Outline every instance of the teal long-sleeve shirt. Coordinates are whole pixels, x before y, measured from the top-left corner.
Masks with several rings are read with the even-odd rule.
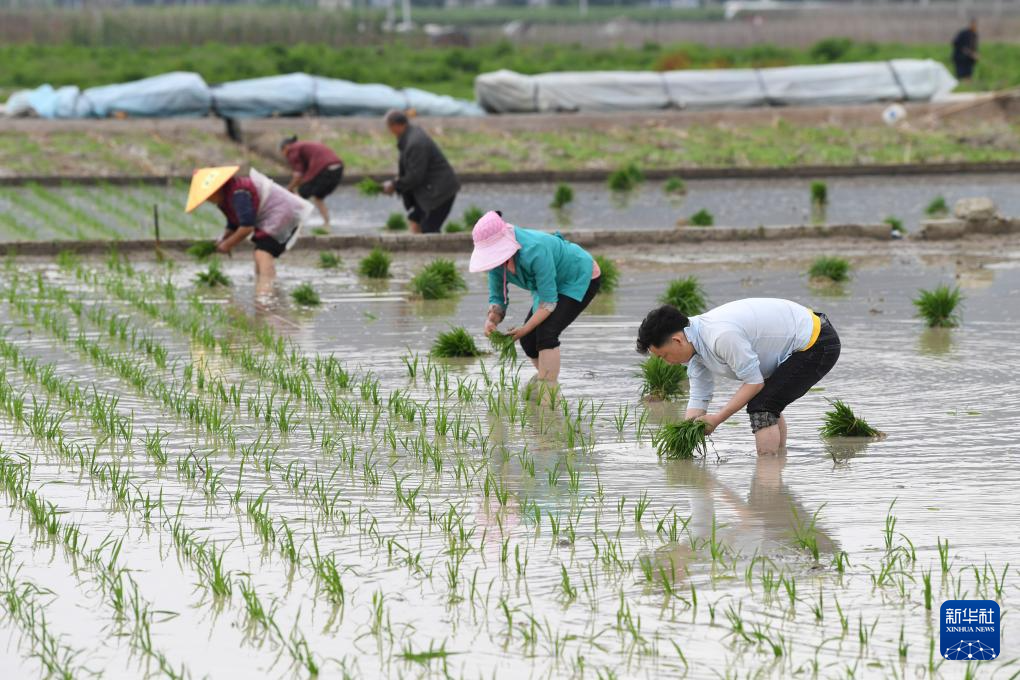
[[[579,302],[583,300],[591,282],[593,270],[593,257],[579,246],[565,240],[558,232],[553,234],[514,226],[515,237],[522,247],[514,256],[517,273],[512,273],[503,266],[490,270],[488,276],[490,294],[489,303],[506,309],[509,304],[509,294],[504,280],[532,293],[533,300],[532,312],[536,311],[541,303],[556,304],[561,294]]]

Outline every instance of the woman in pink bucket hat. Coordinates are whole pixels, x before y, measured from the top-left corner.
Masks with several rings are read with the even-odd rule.
[[[490,295],[484,334],[488,335],[504,320],[509,302],[509,282],[531,292],[533,300],[524,325],[509,332],[538,370],[535,377],[554,393],[560,369],[560,335],[590,303],[599,290],[601,273],[591,255],[579,246],[565,240],[558,232],[554,234],[517,227],[504,221],[500,212],[490,211],[483,215],[475,225],[472,232],[474,247],[469,266],[470,272],[488,272]]]

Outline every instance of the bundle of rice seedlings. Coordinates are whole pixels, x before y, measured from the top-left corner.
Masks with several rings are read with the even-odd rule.
[[[632,190],[645,179],[642,171],[635,164],[631,163],[622,168],[616,170],[611,173],[608,178],[608,185],[611,190],[621,192]]]
[[[491,345],[499,354],[501,361],[517,361],[517,354],[516,343],[512,336],[496,330],[489,334],[489,340]]]
[[[372,178],[366,177],[359,182],[356,186],[361,194],[367,196],[379,196],[382,192],[382,185]]]
[[[467,284],[457,269],[453,261],[441,258],[432,261],[421,270],[411,281],[411,289],[426,299],[439,299],[449,297],[453,294],[467,289]]]
[[[925,210],[926,215],[930,217],[941,217],[948,214],[948,206],[944,197],[940,195],[934,198],[928,205]]]
[[[883,221],[890,226],[892,234],[896,236],[904,236],[906,233],[902,220],[893,216],[889,216]]]
[[[389,253],[377,247],[372,250],[369,254],[360,261],[359,266],[359,274],[369,278],[382,279],[389,278],[390,275],[389,270],[392,258]]]
[[[405,216],[401,213],[391,213],[385,224],[385,229],[389,231],[403,231],[408,229],[408,225]]]
[[[810,279],[819,279],[834,282],[844,282],[849,280],[850,265],[848,261],[839,257],[822,256],[816,259],[812,264],[808,272]]]
[[[810,188],[812,205],[819,207],[824,207],[828,201],[827,186],[825,182],[821,181],[813,181]]]
[[[212,241],[199,241],[190,246],[186,251],[187,254],[199,260],[203,260],[213,255],[216,251],[216,244]]]
[[[594,258],[601,272],[601,282],[600,293],[611,293],[618,287],[620,274],[619,269],[615,262],[607,257],[599,255]]]
[[[664,192],[668,194],[685,194],[687,190],[684,180],[678,177],[672,177],[667,179],[663,188]]]
[[[856,416],[849,405],[842,400],[828,401],[833,408],[825,414],[824,423],[820,431],[823,437],[882,437],[883,433],[869,425],[865,420]]]
[[[444,231],[446,233],[460,233],[465,231],[465,226],[460,222],[455,221],[451,221],[445,224]]]
[[[319,295],[310,284],[306,282],[300,285],[291,291],[291,298],[298,304],[304,306],[318,306],[321,302]]]
[[[574,194],[572,189],[569,185],[563,184],[559,184],[556,189],[553,200],[550,206],[554,209],[561,209],[572,202],[574,198]]]
[[[695,276],[685,278],[672,281],[667,288],[666,292],[660,297],[660,302],[674,306],[682,313],[687,316],[691,316],[703,313],[707,306],[705,291]]]
[[[959,314],[955,311],[963,298],[962,293],[959,287],[950,288],[947,284],[943,284],[932,290],[920,290],[918,297],[913,300],[913,304],[917,307],[919,316],[923,317],[929,327],[936,327],[949,328],[958,326],[960,321]]]
[[[316,236],[326,236],[330,235],[330,231],[327,227],[323,226],[318,226],[311,229],[311,235]]]
[[[644,360],[640,365],[643,380],[641,392],[643,396],[662,401],[669,400],[684,393],[683,381],[687,379],[687,368],[680,364],[671,364],[660,358],[653,355]]]
[[[343,263],[340,257],[334,253],[324,251],[320,252],[319,263],[320,268],[327,269],[332,269],[337,268]]]
[[[706,209],[701,209],[689,217],[689,223],[693,226],[703,227],[714,226],[714,215]]]
[[[664,425],[653,435],[652,442],[656,448],[658,456],[670,459],[691,459],[697,454],[704,457],[707,453],[707,437],[705,433],[706,423],[699,420],[686,420]]]
[[[455,327],[447,331],[439,334],[432,347],[431,352],[433,356],[444,358],[478,357],[482,354],[471,335],[462,327]]]
[[[470,205],[464,212],[462,216],[463,221],[468,230],[473,229],[474,226],[483,215],[484,211],[476,205]]]
[[[227,286],[231,285],[229,278],[220,270],[220,266],[218,260],[213,260],[206,271],[197,273],[195,281],[199,284],[212,288],[222,286]]]

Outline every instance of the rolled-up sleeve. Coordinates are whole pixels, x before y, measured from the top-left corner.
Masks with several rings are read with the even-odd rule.
[[[497,306],[505,311],[509,303],[508,294],[504,286],[504,280],[502,267],[498,267],[488,272],[489,296],[489,302],[490,306]]]
[[[753,349],[749,340],[742,334],[734,331],[721,334],[716,341],[713,351],[722,361],[726,363],[741,382],[747,384],[764,384],[764,378],[761,371],[759,357]]]
[[[698,357],[694,357],[688,364],[688,376],[690,388],[690,395],[687,408],[707,410],[713,396],[715,383],[713,374],[707,369]]]

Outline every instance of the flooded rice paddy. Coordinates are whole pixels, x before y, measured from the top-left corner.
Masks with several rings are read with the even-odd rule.
[[[604,183],[573,183],[574,200],[561,210],[550,207],[557,186],[553,184],[469,184],[464,187],[455,204],[451,220],[463,222],[463,213],[473,206],[491,206],[501,210],[519,225],[547,228],[607,229],[670,228],[702,209],[712,213],[716,225],[750,227],[816,223],[820,217],[811,211],[810,180],[690,180],[685,195],[666,194],[663,182],[644,182],[631,192],[610,192]],[[187,216],[181,211],[187,187],[173,182],[168,186],[37,186],[0,188],[0,240],[94,239],[149,238],[153,237],[153,204],[159,205],[162,238],[212,238],[221,231],[222,221],[216,209],[206,206]],[[1020,197],[1015,190],[1018,176],[1006,174],[982,175],[818,178],[827,184],[829,202],[822,221],[833,224],[881,222],[888,217],[900,218],[908,232],[917,229],[930,202],[941,195],[951,207],[961,197],[989,196],[1004,215],[1020,215]],[[399,200],[389,197],[365,197],[352,185],[344,185],[327,201],[331,211],[330,234],[372,233],[381,231],[390,213],[403,211]]]
[[[5,676],[138,677],[853,678],[1017,677],[1020,634],[1006,615],[1000,660],[978,663],[941,660],[936,615],[943,599],[993,598],[1009,613],[1020,583],[1018,364],[1020,269],[1016,258],[967,266],[909,257],[862,266],[842,289],[809,287],[798,266],[697,266],[623,260],[621,289],[600,299],[564,334],[563,405],[551,409],[527,404],[519,392],[532,370],[488,355],[478,361],[429,359],[428,347],[439,332],[460,324],[479,335],[486,298],[481,276],[457,300],[410,301],[404,285],[422,260],[395,260],[395,278],[378,285],[355,277],[353,254],[339,270],[320,271],[296,254],[284,260],[275,289],[255,295],[247,257],[223,264],[234,286],[213,291],[194,288],[195,265],[93,260],[8,261],[1,277],[0,402],[0,575]],[[640,401],[635,326],[671,278],[694,274],[716,303],[759,294],[792,298],[828,314],[844,341],[840,362],[820,386],[790,408],[790,448],[783,458],[758,458],[743,414],[718,429],[706,460],[659,461],[649,440],[660,423],[679,417],[683,404],[647,404]],[[909,303],[916,290],[956,278],[965,288],[962,327],[925,331]],[[825,442],[816,434],[829,399],[842,398],[889,437],[880,443]],[[314,310],[295,307],[287,292],[311,280],[324,302]],[[509,314],[521,318],[524,295],[517,294]]]

